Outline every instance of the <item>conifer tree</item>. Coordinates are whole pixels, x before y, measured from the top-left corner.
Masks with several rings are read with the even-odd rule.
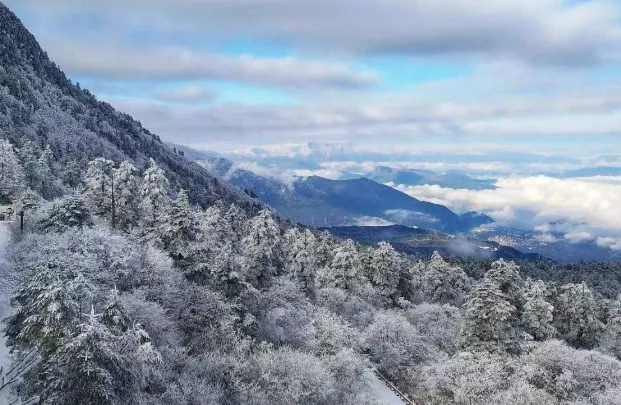
[[[23,169],[17,155],[14,150],[13,146],[7,141],[3,139],[0,139],[0,198],[14,197],[18,195],[25,185],[25,181]]]
[[[438,252],[434,252],[430,260],[427,264],[422,279],[422,288],[425,295],[430,302],[457,304],[461,301],[466,294],[469,283],[468,277],[460,267],[453,266],[444,261]]]
[[[42,391],[41,395],[42,403],[53,405],[111,404],[131,403],[130,399],[138,388],[135,384],[135,378],[127,358],[120,351],[120,341],[100,320],[101,315],[92,310],[87,316],[87,320],[79,325],[80,332],[76,335],[63,337],[57,350],[48,358],[44,360],[43,365]]]
[[[23,141],[23,144],[19,151],[19,157],[21,161],[26,181],[26,185],[37,191],[41,191],[38,170],[39,166],[38,161],[38,151],[34,144],[29,140]]]
[[[335,249],[334,257],[329,267],[323,276],[330,285],[344,289],[353,290],[359,285],[363,278],[363,267],[356,246],[352,240],[350,238]]]
[[[580,284],[569,284],[562,287],[562,291],[558,298],[557,306],[555,314],[555,326],[561,336],[570,344],[578,348],[593,348],[597,342],[604,325],[598,318],[598,306],[594,295],[584,282]]]
[[[139,188],[138,179],[136,176],[137,171],[134,165],[127,161],[123,161],[118,168],[113,171],[113,178],[115,202],[115,208],[116,224],[119,228],[127,230],[130,229],[137,224],[139,209]]]
[[[524,282],[519,273],[519,267],[513,262],[507,262],[502,259],[493,262],[490,270],[485,275],[485,277],[496,283],[501,291],[507,298],[511,304],[520,310],[523,304],[522,300],[524,289]]]
[[[621,359],[621,294],[611,304],[609,310],[609,316],[603,333],[601,339],[600,347],[607,353],[614,355],[619,359]]]
[[[371,258],[371,280],[378,288],[382,295],[387,296],[385,297],[393,296],[396,292],[400,276],[400,267],[401,265],[399,256],[392,246],[388,243],[384,242],[380,242],[378,248],[373,251]]]
[[[84,181],[86,188],[86,193],[87,199],[91,207],[92,213],[103,218],[109,219],[112,213],[112,171],[114,163],[110,160],[102,158],[97,158],[88,163],[88,167]]]
[[[494,282],[486,277],[471,290],[464,305],[464,324],[461,335],[462,345],[466,350],[506,353],[514,353],[519,351],[519,346],[517,338],[517,333],[512,324],[512,320],[515,316],[516,308],[508,302],[505,296]]]
[[[153,159],[150,159],[149,167],[145,170],[141,191],[143,218],[146,226],[155,230],[162,221],[166,206],[168,202],[168,187],[169,183],[163,170],[159,168]]]
[[[279,253],[281,240],[279,228],[270,211],[266,210],[262,210],[258,215],[251,220],[247,236],[242,240],[242,247],[245,259],[244,262],[244,275],[247,281],[256,286],[265,286],[272,276],[277,274],[280,261]]]
[[[53,185],[54,177],[52,167],[53,154],[49,144],[48,144],[37,160],[37,167],[41,190],[42,195],[47,198],[51,196],[53,191]]]
[[[547,290],[544,282],[539,280],[535,282],[531,282],[525,293],[523,309],[521,317],[521,324],[525,332],[529,334],[537,341],[542,341],[554,336],[556,332],[553,325],[553,315],[554,307],[547,300]]]
[[[190,208],[187,193],[182,189],[178,194],[177,198],[169,204],[164,221],[163,236],[165,247],[174,257],[181,255],[187,256],[189,243],[193,236],[192,214]]]

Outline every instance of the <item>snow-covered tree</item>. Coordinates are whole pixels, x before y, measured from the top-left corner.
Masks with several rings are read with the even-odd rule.
[[[37,264],[37,268],[31,268],[29,276],[27,280],[18,291],[15,300],[19,305],[16,313],[7,319],[7,329],[8,343],[14,346],[21,346],[36,347],[41,354],[53,353],[58,347],[62,339],[73,334],[77,329],[82,312],[88,304],[93,287],[92,283],[80,274],[54,268],[54,262],[47,266],[42,262]]]
[[[561,337],[574,346],[580,348],[591,348],[595,346],[603,327],[602,323],[598,318],[599,311],[597,302],[594,295],[585,283],[579,284],[569,284],[562,287],[561,292],[557,300],[557,305],[554,318],[556,327]]]
[[[320,269],[322,269],[330,265],[333,259],[334,255],[334,251],[335,245],[334,240],[328,231],[322,231],[318,236],[316,243],[316,252],[317,264]]]
[[[38,154],[37,149],[33,143],[29,140],[26,140],[19,150],[19,157],[21,161],[26,180],[26,185],[38,191],[41,191],[38,171],[39,167],[38,162]]]
[[[244,257],[244,276],[246,280],[255,286],[264,286],[270,278],[277,273],[280,262],[279,252],[281,240],[279,227],[269,210],[262,210],[257,216],[252,219],[246,236],[242,242],[242,246]]]
[[[364,277],[362,264],[356,246],[352,240],[350,239],[341,244],[335,249],[334,256],[328,268],[326,268],[323,275],[324,283],[332,286],[350,290],[354,290],[360,283]]]
[[[41,228],[46,231],[63,232],[72,227],[82,228],[93,224],[91,213],[84,200],[79,195],[70,195],[52,203],[53,205],[49,211],[46,218],[42,219]]]
[[[286,271],[290,273],[295,277],[300,280],[307,291],[313,292],[315,284],[315,275],[317,270],[316,243],[314,234],[308,229],[301,231],[294,227],[288,230],[285,235],[286,242],[282,245],[286,246],[286,252],[285,265]]]
[[[380,369],[394,379],[404,379],[409,373],[412,368],[435,358],[437,354],[432,346],[423,339],[415,326],[411,324],[401,315],[386,311],[377,313],[372,322],[366,329],[363,335],[365,348],[370,352],[372,360],[377,363]]]
[[[378,288],[382,295],[389,297],[393,296],[396,292],[400,276],[400,268],[401,264],[399,255],[389,243],[381,242],[376,250],[374,250],[371,257],[371,280]]]
[[[549,303],[547,299],[548,291],[543,281],[534,281],[528,286],[524,295],[524,302],[521,317],[521,322],[522,328],[536,340],[541,341],[545,340],[553,336],[556,332],[553,325],[553,313],[554,309],[553,305]]]
[[[61,178],[63,183],[70,187],[74,189],[78,188],[82,183],[82,170],[78,162],[72,159],[67,161],[63,166],[61,173]]]
[[[113,170],[113,178],[115,201],[115,210],[116,224],[122,229],[128,230],[137,224],[139,213],[139,190],[138,178],[136,177],[137,171],[134,165],[127,161],[123,161],[118,168]]]
[[[191,212],[187,192],[183,189],[179,191],[177,198],[169,204],[165,217],[162,231],[165,249],[175,257],[181,256],[186,257],[188,253],[188,245],[194,234],[193,227],[192,212]]]
[[[427,299],[433,302],[439,303],[460,304],[467,291],[470,282],[468,277],[460,267],[450,265],[436,252],[434,252],[424,271],[422,279],[422,289]]]
[[[603,333],[602,334],[600,344],[601,349],[605,352],[615,356],[621,360],[621,295],[619,295],[617,299],[612,302],[609,311],[609,316]]]
[[[522,307],[522,298],[524,290],[524,282],[519,273],[519,267],[513,262],[507,262],[502,259],[493,262],[490,270],[486,272],[485,277],[486,278],[496,283],[501,291],[507,298],[510,303],[520,311]]]
[[[41,189],[41,193],[44,197],[48,197],[52,195],[53,191],[53,183],[55,179],[52,168],[53,154],[49,144],[48,144],[39,157],[37,161],[38,175]]]
[[[131,321],[122,303],[118,290],[115,288],[110,293],[105,303],[101,319],[103,324],[115,335],[120,335],[127,331],[130,326]]]
[[[507,353],[505,352],[516,353],[519,349],[519,343],[517,339],[517,332],[514,328],[512,321],[515,316],[516,308],[510,303],[494,281],[486,278],[474,286],[468,295],[464,307],[464,326],[461,333],[462,345],[466,350]]]
[[[149,165],[144,174],[141,192],[142,202],[142,206],[145,222],[149,226],[154,226],[160,223],[164,214],[166,206],[168,202],[168,190],[169,182],[163,170],[159,168],[153,159],[151,159]]]
[[[234,237],[233,246],[237,246],[240,241],[246,236],[247,225],[248,219],[245,213],[235,204],[231,204],[231,205],[224,215],[224,222],[227,227],[227,233],[231,231],[230,235]]]
[[[100,316],[92,308],[87,320],[79,325],[80,332],[76,335],[67,336],[62,339],[58,348],[50,357],[44,360],[42,367],[42,390],[41,395],[42,403],[53,405],[110,404],[131,403],[130,397],[136,394],[130,390],[136,390],[135,379],[127,357],[123,356],[119,347],[120,340],[99,320]]]
[[[0,139],[0,198],[11,198],[16,196],[25,185],[25,181],[23,169],[11,143],[4,139]]]
[[[112,212],[112,173],[114,162],[104,158],[97,158],[88,163],[88,168],[84,180],[86,188],[86,196],[93,213],[104,218],[108,219]]]
[[[33,189],[28,188],[20,193],[18,197],[14,203],[14,207],[16,214],[22,211],[27,212],[34,211],[40,207],[41,199],[39,195],[32,190]]]

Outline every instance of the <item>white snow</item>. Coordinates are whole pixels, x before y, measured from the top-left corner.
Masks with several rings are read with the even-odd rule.
[[[11,291],[8,283],[0,282],[0,320],[8,316],[10,311],[10,303]],[[0,269],[5,268],[4,254],[9,240],[9,231],[7,222],[0,222]],[[0,366],[6,370],[10,365],[9,351],[5,344],[5,339],[4,334],[0,331]],[[0,405],[9,405],[9,387],[6,387],[0,394]]]
[[[404,405],[404,402],[392,391],[385,385],[373,371],[369,369],[368,372],[368,378],[370,382],[372,393],[372,395],[384,405]]]

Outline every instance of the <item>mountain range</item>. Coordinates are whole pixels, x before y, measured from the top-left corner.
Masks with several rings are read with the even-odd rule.
[[[444,206],[419,200],[388,186],[365,177],[342,180],[333,180],[315,176],[293,178],[287,183],[276,178],[263,176],[242,168],[237,168],[233,162],[223,158],[212,157],[206,154],[198,162],[215,175],[227,181],[263,201],[284,217],[296,222],[311,226],[327,227],[348,225],[397,224],[453,233],[469,232],[478,226],[493,223],[492,219],[486,215],[473,212],[459,215]]]
[[[88,161],[99,156],[116,160],[130,160],[141,170],[151,157],[165,170],[173,189],[186,189],[192,202],[203,206],[211,204],[218,200],[239,205],[254,212],[261,206],[259,202],[214,176],[194,162],[181,156],[159,138],[130,116],[114,109],[110,104],[99,101],[89,91],[70,81],[56,64],[52,62],[33,36],[7,7],[0,3],[0,134],[18,148],[29,141],[42,150],[49,144],[53,155],[53,167],[58,178],[62,169],[75,161],[83,170]]]

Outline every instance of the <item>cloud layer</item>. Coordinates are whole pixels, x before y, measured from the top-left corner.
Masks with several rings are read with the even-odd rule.
[[[559,179],[543,176],[517,178],[504,178],[497,181],[497,189],[478,191],[443,188],[434,185],[416,186],[390,185],[414,197],[448,206],[458,212],[464,212],[472,210],[486,213],[502,225],[538,231],[545,235],[553,232],[562,234],[566,240],[575,243],[586,241],[594,241],[600,245],[621,250],[621,218],[618,214],[618,208],[621,204],[621,178],[591,178]]]

